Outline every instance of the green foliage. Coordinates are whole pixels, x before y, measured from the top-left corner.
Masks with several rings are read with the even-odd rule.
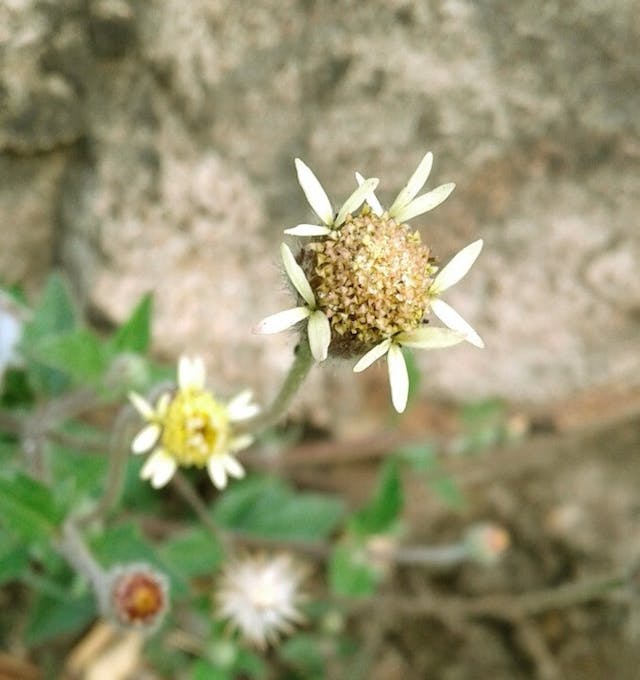
[[[374,595],[379,578],[377,572],[368,559],[367,554],[362,545],[339,544],[333,551],[329,564],[329,582],[331,590],[336,596],[357,597],[364,597]]]
[[[223,560],[223,553],[222,548],[212,536],[210,532],[203,528],[195,527],[181,532],[163,543],[158,552],[162,562],[166,565],[175,573],[186,579],[198,576],[209,576],[213,574]]]
[[[270,538],[306,541],[320,540],[329,537],[344,515],[344,503],[339,499],[312,493],[300,493],[294,491],[280,480],[267,477],[254,477],[232,485],[221,497],[214,508],[214,517],[222,526],[251,534]]]
[[[0,522],[17,535],[27,540],[50,539],[63,519],[63,513],[52,492],[48,487],[21,473],[15,472],[10,472],[0,477]]]
[[[27,569],[29,565],[29,546],[4,530],[0,530],[0,585],[10,581],[18,580]]]
[[[403,494],[398,463],[395,458],[389,458],[382,466],[380,471],[376,490],[372,498],[367,505],[353,515],[350,521],[350,526],[356,533],[364,535],[384,533],[391,529],[402,511],[403,503]]]
[[[281,659],[299,673],[299,677],[308,680],[319,680],[325,677],[324,670],[324,659],[320,651],[323,641],[319,636],[306,633],[301,633],[283,642],[279,650],[279,655]]]
[[[118,352],[133,352],[141,354],[146,353],[149,348],[151,337],[151,327],[153,304],[153,298],[151,294],[146,294],[140,301],[130,316],[115,333],[110,341],[110,345],[113,351]]]

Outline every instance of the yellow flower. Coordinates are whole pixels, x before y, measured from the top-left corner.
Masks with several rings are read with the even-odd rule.
[[[252,395],[250,391],[244,391],[227,403],[218,402],[205,387],[205,369],[201,358],[181,357],[178,366],[178,390],[173,394],[165,393],[157,401],[155,407],[137,393],[129,393],[130,401],[147,423],[133,439],[132,448],[133,454],[141,454],[151,451],[151,455],[142,468],[141,478],[150,481],[153,488],[161,488],[169,482],[178,466],[206,468],[213,483],[219,489],[225,488],[229,476],[239,478],[244,477],[244,468],[232,454],[249,446],[253,440],[250,435],[236,435],[233,431],[233,423],[252,417],[259,411],[258,407],[251,402]]]

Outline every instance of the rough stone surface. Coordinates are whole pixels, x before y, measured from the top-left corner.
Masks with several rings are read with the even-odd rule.
[[[425,392],[456,398],[496,395],[536,403],[608,382],[640,382],[639,184],[640,176],[640,72],[637,61],[640,21],[635,0],[557,0],[545,3],[504,0],[356,1],[266,0],[250,4],[210,0],[138,2],[122,0],[0,0],[0,221],[4,237],[0,260],[0,278],[33,286],[53,262],[67,268],[89,310],[111,320],[121,319],[143,291],[155,290],[158,314],[155,343],[158,352],[204,351],[224,391],[249,382],[266,398],[286,366],[293,337],[254,338],[249,330],[261,317],[291,305],[277,262],[282,229],[311,218],[295,177],[292,158],[299,155],[316,171],[336,205],[353,189],[353,170],[381,178],[380,199],[391,200],[426,149],[436,154],[432,183],[455,181],[458,188],[443,206],[417,220],[426,242],[444,261],[469,241],[483,236],[486,247],[473,271],[445,297],[475,326],[487,343],[483,352],[468,345],[422,356]],[[357,414],[371,385],[387,390],[382,366],[354,378],[348,365],[336,363],[317,372],[302,401],[321,421],[333,411]]]

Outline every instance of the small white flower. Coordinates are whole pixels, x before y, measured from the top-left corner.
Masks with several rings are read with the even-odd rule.
[[[421,326],[411,331],[399,333],[392,338],[386,339],[374,347],[361,358],[353,368],[353,372],[361,372],[386,354],[391,395],[393,405],[398,413],[404,412],[407,403],[409,387],[408,369],[401,348],[402,346],[420,349],[435,349],[449,347],[461,342],[466,338],[462,334],[452,330],[437,327]]]
[[[325,314],[317,308],[316,298],[302,269],[296,261],[289,247],[285,244],[281,244],[281,253],[285,270],[291,282],[306,304],[271,315],[262,320],[255,329],[255,332],[263,334],[271,334],[280,332],[295,325],[302,320],[307,319],[307,332],[311,351],[315,360],[320,362],[326,359],[331,338],[331,332],[329,320]]]
[[[7,368],[13,366],[19,366],[21,362],[21,358],[18,351],[18,346],[22,337],[23,327],[24,323],[28,316],[27,311],[20,307],[8,294],[0,290],[0,384],[1,386],[4,373]]]
[[[302,161],[296,157],[295,162],[298,179],[301,187],[311,207],[322,222],[323,225],[301,224],[285,230],[287,234],[299,236],[325,236],[341,226],[347,217],[361,206],[367,195],[374,191],[380,181],[376,178],[364,179],[361,184],[347,199],[335,216],[329,199],[321,184],[309,167]]]
[[[434,314],[449,328],[462,334],[465,340],[480,348],[484,348],[484,342],[473,328],[449,305],[439,298],[440,294],[461,280],[469,270],[479,255],[483,245],[482,238],[470,244],[458,252],[443,269],[439,271],[429,289],[430,307]]]
[[[248,643],[263,650],[268,644],[275,644],[281,635],[291,634],[296,624],[304,623],[304,618],[298,607],[303,598],[299,588],[305,576],[305,570],[288,555],[283,554],[272,557],[262,555],[233,560],[227,564],[222,574],[220,584],[216,594],[219,615],[227,619]]]
[[[219,489],[226,488],[228,477],[242,478],[245,470],[233,454],[249,446],[253,441],[251,436],[234,434],[232,424],[255,416],[260,408],[251,401],[252,395],[250,391],[244,391],[225,404],[218,402],[205,387],[205,366],[200,358],[181,357],[178,366],[178,389],[175,394],[164,393],[158,400],[155,407],[137,393],[130,393],[129,398],[136,409],[147,423],[134,438],[131,448],[134,454],[152,452],[140,471],[141,478],[149,481],[154,488],[161,488],[169,482],[179,465],[186,466],[206,467],[213,484]]]

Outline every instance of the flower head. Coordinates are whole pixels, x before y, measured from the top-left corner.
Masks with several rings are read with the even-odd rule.
[[[224,569],[216,595],[219,615],[229,620],[230,625],[237,629],[245,640],[256,647],[263,649],[269,644],[275,644],[280,636],[291,633],[295,624],[300,624],[305,620],[298,607],[304,598],[300,591],[301,584],[306,574],[305,569],[287,554],[282,554],[271,557],[260,555],[233,560]]]
[[[440,299],[440,295],[464,276],[480,253],[483,241],[479,240],[462,249],[440,272],[430,248],[423,243],[420,233],[404,222],[437,207],[450,195],[456,185],[448,183],[419,195],[431,171],[434,155],[427,153],[388,209],[383,208],[374,193],[378,180],[365,178],[355,173],[359,186],[334,218],[328,198],[312,171],[297,158],[296,165],[299,181],[311,206],[322,221],[322,225],[301,224],[285,231],[290,234],[315,238],[306,243],[295,258],[286,245],[282,246],[285,269],[304,304],[268,317],[257,327],[260,332],[278,332],[308,318],[307,334],[315,359],[321,360],[328,356],[361,357],[353,369],[361,372],[379,358],[387,355],[393,406],[400,412],[405,409],[408,395],[408,374],[402,347],[429,349],[449,347],[465,340],[479,347],[484,345],[477,333],[454,309]],[[426,327],[427,317],[431,310],[448,328]]]
[[[226,404],[217,401],[205,387],[205,369],[201,358],[181,357],[178,368],[178,387],[174,394],[164,393],[157,401],[155,407],[137,393],[131,393],[129,397],[134,406],[147,423],[132,441],[132,453],[140,454],[152,451],[141,471],[141,478],[150,480],[153,488],[160,488],[167,484],[179,466],[190,467],[206,467],[214,485],[222,490],[226,485],[228,476],[239,478],[244,477],[244,469],[232,454],[252,444],[252,438],[248,435],[236,435],[233,430],[233,423],[255,416],[259,409],[251,400],[251,391],[242,392]]]
[[[124,628],[152,632],[159,626],[168,610],[169,586],[167,577],[146,563],[134,563],[113,567],[108,574],[100,596],[103,614],[118,625]]]

